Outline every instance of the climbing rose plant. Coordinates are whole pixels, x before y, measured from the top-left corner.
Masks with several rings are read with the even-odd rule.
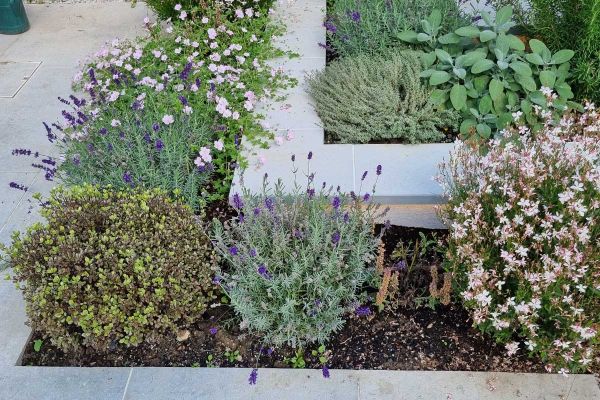
[[[475,325],[505,344],[509,356],[523,350],[541,357],[549,371],[576,372],[586,371],[598,354],[600,319],[600,153],[600,117],[594,106],[588,105],[582,116],[566,115],[558,122],[554,122],[549,114],[542,114],[546,121],[542,131],[533,136],[525,125],[508,129],[503,139],[492,142],[488,152],[484,155],[459,142],[448,163],[442,166],[440,178],[449,200],[444,216],[451,226],[446,266],[453,272],[457,292],[471,313]],[[520,133],[524,135],[520,141],[512,140]]]

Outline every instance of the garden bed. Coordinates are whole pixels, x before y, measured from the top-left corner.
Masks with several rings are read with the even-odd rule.
[[[328,369],[341,369],[483,371],[526,372],[544,372],[541,362],[523,356],[507,359],[504,348],[475,330],[467,312],[458,305],[438,306],[434,308],[427,306],[431,279],[429,266],[439,266],[440,256],[432,245],[407,278],[408,286],[397,309],[380,311],[370,309],[369,315],[352,315],[342,329],[325,345]],[[65,352],[43,341],[39,333],[34,331],[25,347],[21,365],[53,366],[153,366],[290,368],[296,349],[287,346],[277,349],[265,349],[261,338],[241,330],[235,323],[233,310],[225,303],[210,310],[200,323],[187,327],[190,335],[183,341],[175,336],[162,336],[150,344],[143,344],[135,348],[116,347],[105,353],[91,351]],[[406,228],[391,226],[383,237],[386,249],[394,249],[399,242],[409,244],[421,239],[421,233],[431,240],[438,239],[436,246],[445,239],[447,231]],[[207,212],[214,217],[227,218],[234,211],[221,204],[216,204]],[[322,368],[322,363],[309,352],[319,346],[312,346],[304,354],[306,368]],[[230,360],[225,354],[239,352],[241,360]],[[391,251],[387,251],[385,265],[392,265]],[[38,349],[36,341],[42,345]]]

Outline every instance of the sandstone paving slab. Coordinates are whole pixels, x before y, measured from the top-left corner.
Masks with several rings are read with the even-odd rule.
[[[53,181],[47,181],[44,177],[44,173],[38,172],[33,180],[28,187],[28,191],[24,193],[23,197],[8,219],[0,229],[0,242],[8,245],[11,241],[12,234],[16,231],[24,232],[28,227],[37,222],[44,221],[40,214],[41,206],[39,201],[33,198],[34,194],[38,193],[42,195],[42,199],[46,199],[50,193],[51,189],[57,184]]]
[[[494,400],[588,400],[600,398],[600,391],[594,377],[590,375],[574,375],[567,377],[555,374],[526,374],[471,372],[399,371],[369,371],[331,370],[329,379],[324,379],[320,370],[273,369],[259,369],[256,386],[247,384],[251,369],[211,368],[134,368],[124,398],[129,400],[146,399],[252,399],[270,400],[289,399],[315,400],[330,399],[350,400],[354,399],[403,400]]]
[[[567,377],[557,374],[490,373],[484,372],[446,372],[424,371],[359,371],[360,399],[399,400],[538,400],[583,400],[600,399],[600,389],[593,375],[571,375]]]
[[[5,277],[10,275],[10,271],[0,271],[0,372],[0,376],[11,367],[16,364],[27,340],[30,334],[30,328],[25,325],[26,319],[25,308],[25,304],[20,291],[15,286],[11,280],[6,280]],[[2,378],[0,378],[0,387],[2,384]],[[0,388],[0,393],[2,393],[2,388]],[[2,399],[6,398],[1,396]]]
[[[196,399],[227,400],[306,400],[310,399],[329,400],[358,400],[358,380],[351,374],[333,374],[330,379],[324,379],[320,370],[259,369],[257,385],[249,385],[248,380],[251,369],[245,368],[238,369],[220,368],[134,368],[133,373],[123,400],[140,400],[144,399],[165,400],[175,399],[180,400]]]
[[[15,40],[9,41],[6,46],[0,49],[0,59],[4,61],[41,61],[50,65],[65,65],[74,66],[80,60],[91,52],[96,51],[103,43],[116,37],[134,37],[136,33],[141,32],[142,20],[148,13],[145,5],[138,4],[133,10],[129,2],[114,2],[110,3],[64,4],[25,4],[31,27],[27,32],[16,36]]]
[[[13,367],[4,369],[0,373],[0,399],[15,400],[121,400],[132,368],[84,368],[62,367]]]
[[[0,232],[2,231],[15,211],[27,196],[26,192],[20,190],[14,189],[9,186],[11,182],[14,182],[28,186],[31,186],[35,180],[38,174],[37,172],[32,170],[32,171],[25,173],[0,172]]]

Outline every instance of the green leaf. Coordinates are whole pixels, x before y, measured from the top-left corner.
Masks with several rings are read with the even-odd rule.
[[[457,64],[460,60],[461,65],[463,65],[467,67],[471,66],[481,59],[485,58],[485,54],[479,51],[472,51],[458,57],[457,58]]]
[[[431,38],[431,36],[425,33],[418,33],[416,38],[418,42],[425,42],[430,40]]]
[[[434,64],[436,60],[436,56],[435,52],[431,52],[427,53],[423,53],[421,56],[422,61],[423,61],[425,68],[429,68],[430,67]]]
[[[461,37],[456,34],[452,32],[447,34],[446,34],[438,38],[438,42],[442,44],[456,44],[460,42],[461,38]]]
[[[487,114],[492,110],[493,104],[490,95],[484,95],[486,96],[482,97],[479,103],[478,107],[481,114]]]
[[[466,75],[466,70],[463,68],[453,68],[453,72],[457,77],[461,79],[465,79]]]
[[[485,30],[481,32],[479,36],[481,42],[484,43],[494,39],[498,36],[497,35],[494,31],[489,30]]]
[[[431,75],[437,70],[432,69],[428,69],[423,71],[418,75],[422,78],[427,78],[431,77]]]
[[[526,114],[530,114],[532,111],[532,105],[530,101],[526,99],[523,99],[521,102],[521,110]]]
[[[492,99],[496,100],[503,96],[504,92],[504,87],[503,83],[499,80],[494,78],[490,81],[489,85],[489,89],[490,95]]]
[[[574,97],[574,95],[571,88],[569,84],[563,82],[555,85],[555,89],[559,96],[562,98],[570,99]]]
[[[445,51],[441,49],[435,49],[435,53],[438,59],[444,63],[452,65],[453,63],[452,56],[451,58],[450,54]]]
[[[444,71],[435,71],[431,74],[430,78],[429,83],[432,86],[438,85],[446,82],[450,80],[451,77],[450,74]]]
[[[497,10],[496,17],[496,25],[502,25],[506,23],[511,21],[513,13],[513,9],[512,6],[504,6]]]
[[[433,9],[428,19],[434,29],[436,29],[441,25],[442,19],[441,11],[438,9]]]
[[[516,75],[515,78],[517,82],[521,87],[527,91],[534,91],[537,89],[537,85],[534,79],[530,76]]]
[[[43,342],[44,341],[40,339],[36,339],[35,341],[34,339],[34,350],[35,352],[39,352],[41,350]]]
[[[462,37],[469,37],[474,38],[479,37],[480,32],[479,28],[478,28],[474,26],[466,26],[456,29],[455,32],[456,34]]]
[[[499,34],[497,37],[495,45],[496,45],[496,49],[494,50],[500,51],[501,54],[503,59],[509,52],[510,48],[510,42],[508,38],[505,34]]]
[[[487,139],[491,137],[491,130],[490,126],[486,124],[480,123],[481,124],[477,124],[476,128],[477,132],[482,138]]]
[[[478,74],[488,70],[494,67],[495,63],[491,60],[487,59],[481,59],[478,61],[472,66],[471,71],[474,74]]]
[[[547,100],[545,95],[540,91],[534,91],[529,95],[529,99],[531,102],[541,106],[546,106],[547,104]]]
[[[520,52],[525,51],[525,45],[517,36],[513,35],[506,35],[507,38],[509,42],[509,46],[510,48]]]
[[[534,53],[535,53],[541,56],[544,52],[548,51],[548,49],[546,45],[541,41],[537,39],[531,39],[529,42],[530,47]]]
[[[569,50],[563,49],[565,50],[561,50],[554,54],[551,58],[552,63],[557,64],[561,64],[566,62],[572,59],[575,53],[571,50]]]
[[[404,31],[397,34],[397,38],[403,41],[410,43],[416,43],[417,41],[417,33],[413,31]]]
[[[461,110],[466,108],[467,92],[466,88],[464,86],[459,84],[455,84],[452,88],[450,92],[450,99],[453,106],[455,110]]]
[[[448,90],[436,89],[434,89],[431,93],[429,99],[430,103],[437,106],[444,104],[447,100],[448,102]]]
[[[532,72],[531,67],[527,63],[520,61],[514,61],[508,66],[516,73],[523,76],[532,76]]]
[[[543,59],[540,54],[534,53],[527,53],[529,54],[525,54],[525,59],[530,63],[536,65],[544,65],[545,63]]]
[[[541,71],[539,76],[540,78],[540,83],[544,86],[553,89],[556,80],[556,76],[554,72],[550,70],[543,70],[545,71]]]
[[[474,88],[479,92],[484,92],[488,86],[489,81],[490,77],[486,75],[482,75],[473,79]]]
[[[504,129],[505,127],[513,122],[513,119],[512,114],[507,112],[508,113],[504,113],[500,114],[496,121],[496,126],[498,130]]]

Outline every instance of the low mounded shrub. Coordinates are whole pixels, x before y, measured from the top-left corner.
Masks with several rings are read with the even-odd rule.
[[[215,220],[213,243],[228,262],[230,269],[221,273],[221,286],[230,298],[232,306],[242,320],[242,324],[252,332],[261,335],[266,343],[277,346],[285,344],[302,347],[313,342],[323,343],[344,324],[344,314],[358,306],[359,291],[374,272],[374,257],[380,239],[373,234],[376,206],[369,203],[370,193],[358,198],[345,195],[330,188],[316,192],[313,174],[307,174],[309,178],[306,190],[297,185],[291,194],[286,195],[280,181],[272,189],[265,180],[263,193],[254,195],[243,189],[243,196],[235,193],[234,204],[240,217],[224,225]]]
[[[309,91],[314,101],[325,130],[335,139],[343,143],[365,143],[378,140],[396,139],[411,143],[438,142],[446,136],[440,131],[444,128],[458,129],[458,114],[452,111],[434,111],[434,107],[429,100],[431,92],[420,79],[421,63],[417,52],[406,50],[382,56],[356,56],[334,61],[324,70],[312,76],[309,80]]]
[[[406,48],[407,44],[398,39],[398,33],[407,30],[413,30],[418,28],[422,20],[426,17],[435,9],[441,10],[446,17],[444,23],[444,29],[448,31],[457,28],[467,22],[462,16],[456,0],[423,0],[419,1],[403,0],[335,0],[328,10],[329,18],[325,25],[329,42],[337,54],[344,57],[361,54],[376,54],[391,48]]]
[[[461,142],[444,169],[446,193],[449,198],[446,216],[451,224],[447,265],[454,277],[457,292],[471,312],[475,325],[506,345],[509,355],[522,351],[541,356],[550,371],[585,371],[598,355],[600,339],[598,333],[600,322],[600,178],[600,118],[590,105],[580,119],[567,114],[558,125],[546,114],[546,125],[537,135],[531,136],[527,126],[509,130],[503,144],[497,140],[491,142],[489,150],[484,156]],[[526,133],[521,142],[510,140]]]
[[[217,263],[217,256],[208,238],[189,208],[172,200],[161,191],[114,191],[87,185],[66,190],[61,187],[54,190],[42,212],[47,222],[33,225],[24,236],[15,233],[12,247],[8,251],[15,281],[23,289],[30,326],[63,350],[91,348],[97,351],[107,351],[121,345],[134,346],[144,342],[151,342],[156,335],[176,334],[177,330],[198,320],[214,297],[212,279]]]

